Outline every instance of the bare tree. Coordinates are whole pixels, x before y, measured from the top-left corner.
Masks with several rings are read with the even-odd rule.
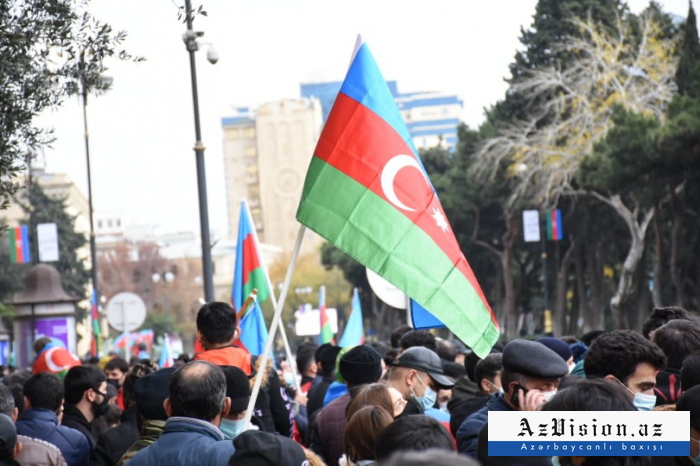
[[[573,20],[581,32],[580,37],[568,37],[555,48],[573,57],[565,66],[534,70],[512,85],[511,90],[523,97],[528,106],[528,118],[502,127],[496,137],[486,140],[476,155],[476,175],[496,177],[497,167],[506,166],[508,175],[516,182],[510,203],[529,198],[544,209],[556,205],[560,196],[578,194],[575,181],[582,160],[593,152],[594,145],[604,139],[612,125],[613,110],[619,107],[663,121],[665,110],[676,92],[675,80],[676,60],[674,56],[675,40],[665,38],[652,13],[639,16],[639,28],[635,35],[630,21],[618,18],[616,32],[612,34],[590,20]],[[617,290],[610,302],[616,326],[620,327],[628,325],[620,306],[632,291],[632,279],[643,254],[647,229],[654,215],[654,208],[643,208],[632,198],[624,200],[617,193],[584,192],[614,209],[630,230],[631,244],[621,270]]]

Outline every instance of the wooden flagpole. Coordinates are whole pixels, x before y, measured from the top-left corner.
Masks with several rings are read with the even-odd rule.
[[[289,287],[300,249],[306,227],[304,225],[300,225],[292,255],[285,279],[275,311],[268,335],[264,351],[260,357],[262,358],[260,368],[257,372],[250,400],[248,405],[244,422],[245,429],[249,428],[251,419],[256,401],[261,387],[263,377],[272,347],[273,340],[281,319],[282,310],[284,305]]]

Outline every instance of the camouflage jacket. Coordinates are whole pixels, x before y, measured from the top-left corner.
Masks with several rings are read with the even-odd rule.
[[[122,466],[141,450],[153,444],[162,434],[165,426],[166,421],[158,420],[148,420],[144,422],[141,431],[141,439],[132,445],[122,457],[117,466]]]

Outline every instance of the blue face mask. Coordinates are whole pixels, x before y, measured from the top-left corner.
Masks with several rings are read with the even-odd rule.
[[[219,428],[227,439],[233,440],[236,437],[242,432],[245,424],[245,419],[237,420],[231,420],[222,418]]]
[[[414,392],[413,394],[416,400],[423,410],[424,411],[433,408],[436,402],[438,394],[428,385],[424,383],[420,376],[418,376],[419,381],[424,385],[425,389],[423,397],[417,397]],[[414,390],[411,388],[412,392]]]
[[[638,411],[651,411],[655,407],[656,403],[656,396],[652,395],[648,395],[640,392],[634,392],[625,385],[619,380],[616,379],[625,389],[634,395],[633,403]]]
[[[292,387],[294,384],[294,375],[290,372],[285,372],[284,375],[285,386],[288,387]]]

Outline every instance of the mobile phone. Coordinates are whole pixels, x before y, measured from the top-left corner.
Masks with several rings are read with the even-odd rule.
[[[524,396],[528,391],[528,390],[519,384],[514,385],[514,392],[511,398],[511,403],[517,407],[520,407],[519,398],[519,390],[522,390]]]

